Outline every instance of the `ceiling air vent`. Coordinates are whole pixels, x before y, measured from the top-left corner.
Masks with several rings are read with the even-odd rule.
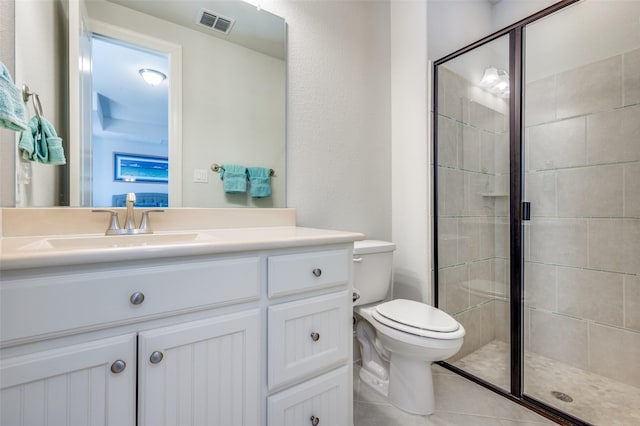
[[[222,16],[218,14],[205,9],[200,9],[197,18],[197,23],[210,29],[224,33],[228,34],[233,26],[234,20],[230,18]]]

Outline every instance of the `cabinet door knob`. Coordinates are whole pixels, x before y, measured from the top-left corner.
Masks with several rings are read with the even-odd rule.
[[[141,292],[134,292],[130,297],[130,302],[134,305],[139,305],[142,303],[143,303],[145,297],[143,293]]]
[[[322,274],[322,270],[319,268],[314,268],[312,272],[315,277],[320,277]]]
[[[312,332],[310,336],[313,341],[316,342],[320,339],[320,334],[316,332]]]
[[[311,416],[310,420],[312,425],[315,426],[317,426],[318,425],[320,421],[319,417],[313,416]]]
[[[126,367],[126,363],[122,360],[116,360],[111,366],[110,370],[115,374],[122,373],[120,372],[124,371]]]
[[[162,361],[163,357],[163,353],[159,351],[154,351],[150,356],[150,362],[153,364],[157,364]]]

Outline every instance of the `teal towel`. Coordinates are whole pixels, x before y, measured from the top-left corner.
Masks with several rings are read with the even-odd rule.
[[[28,124],[29,129],[21,133],[21,136],[18,145],[19,150],[22,152],[23,158],[33,161],[37,161],[41,163],[55,165],[65,165],[66,161],[62,144],[62,140],[57,134],[53,126],[48,120],[43,117],[32,117]]]
[[[247,186],[247,174],[246,167],[240,165],[226,164],[221,166],[220,175],[221,180],[223,180],[223,188],[226,193],[241,193],[246,192]]]
[[[24,131],[28,128],[26,120],[25,108],[22,99],[22,92],[13,82],[9,72],[4,64],[0,61],[0,126],[15,131]]]
[[[247,169],[250,185],[250,195],[255,198],[263,198],[270,197],[272,194],[270,179],[270,169],[266,168],[258,167],[249,167]]]

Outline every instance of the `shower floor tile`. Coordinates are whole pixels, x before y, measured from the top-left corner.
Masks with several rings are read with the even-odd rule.
[[[640,425],[640,389],[599,375],[582,370],[528,351],[525,355],[525,393],[530,396],[595,425],[608,426],[623,426]],[[499,341],[492,341],[476,351],[453,363],[457,367],[506,389],[509,383],[509,344]],[[574,401],[565,402],[558,399],[550,393],[556,391],[569,395]]]

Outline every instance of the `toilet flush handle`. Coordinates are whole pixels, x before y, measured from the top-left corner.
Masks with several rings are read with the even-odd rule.
[[[363,260],[363,258],[359,256],[357,257],[353,257],[352,259],[354,263],[361,263]]]

